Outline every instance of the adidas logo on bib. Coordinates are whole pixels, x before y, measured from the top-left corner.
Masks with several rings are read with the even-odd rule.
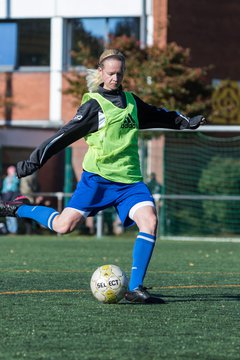
[[[121,128],[136,128],[136,124],[134,120],[130,114],[128,114],[126,118],[124,120],[121,126]]]

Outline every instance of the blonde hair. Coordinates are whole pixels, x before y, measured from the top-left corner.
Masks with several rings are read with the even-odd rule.
[[[86,73],[86,77],[87,85],[89,92],[96,92],[98,88],[102,81],[101,76],[98,70],[99,69],[87,69]],[[116,49],[107,49],[100,55],[98,63],[98,67],[103,68],[104,61],[109,58],[111,57],[119,59],[122,63],[122,64],[125,69],[125,58],[123,54],[118,50]]]
[[[101,55],[99,59],[99,61],[98,65],[101,67],[103,64],[103,63],[107,58],[112,57],[119,59],[122,63],[124,67],[125,65],[125,58],[124,56],[119,50],[115,49],[106,49]]]

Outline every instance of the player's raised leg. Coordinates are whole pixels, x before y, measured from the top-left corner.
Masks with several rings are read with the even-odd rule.
[[[19,197],[13,201],[9,202],[0,202],[0,216],[4,217],[9,216],[21,218],[26,218],[34,220],[49,229],[58,233],[65,234],[70,232],[74,230],[77,224],[81,223],[84,219],[83,215],[78,211],[74,209],[70,208],[66,208],[60,213],[53,208],[40,205],[29,205],[29,200],[25,197]]]

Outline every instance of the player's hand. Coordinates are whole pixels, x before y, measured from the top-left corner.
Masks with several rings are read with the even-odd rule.
[[[33,174],[35,171],[39,169],[39,166],[36,164],[28,160],[24,161],[21,161],[17,163],[16,167],[17,177],[20,178]]]
[[[202,115],[199,115],[195,116],[189,119],[189,129],[190,129],[194,130],[198,128],[199,126],[204,125],[206,124],[206,120]]]
[[[202,125],[206,124],[206,120],[202,115],[198,115],[191,118],[184,116],[181,113],[175,120],[177,125],[179,125],[179,129],[182,130],[189,129],[193,130],[197,129],[200,125]]]

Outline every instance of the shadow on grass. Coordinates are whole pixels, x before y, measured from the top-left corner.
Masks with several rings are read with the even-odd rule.
[[[143,303],[131,303],[123,300],[123,301],[118,304],[123,305],[166,305],[171,303],[182,302],[209,302],[236,301],[240,301],[240,295],[226,294],[215,295],[213,294],[206,294],[174,295],[152,294],[153,297],[153,301],[149,303],[141,304]]]
[[[183,295],[185,296],[177,295],[154,295],[156,296],[160,296],[164,299],[166,303],[178,302],[182,302],[201,301],[207,301],[205,302],[214,301],[240,301],[240,295],[224,294],[217,295],[211,294],[195,294],[191,295]]]

